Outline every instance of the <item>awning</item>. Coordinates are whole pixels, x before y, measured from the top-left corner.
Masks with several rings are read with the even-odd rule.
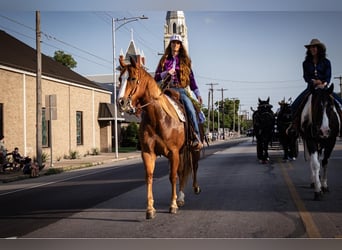
[[[98,120],[100,121],[104,121],[115,120],[115,115],[114,104],[110,103],[100,103],[99,107],[99,111]],[[117,114],[117,120],[119,121],[123,121],[125,120],[118,111]]]

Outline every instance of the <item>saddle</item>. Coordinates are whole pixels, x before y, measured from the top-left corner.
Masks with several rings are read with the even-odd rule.
[[[191,142],[196,139],[196,136],[194,132],[195,131],[191,122],[189,122],[189,118],[187,112],[186,112],[183,104],[180,99],[180,93],[170,88],[163,89],[163,93],[170,98],[169,100],[173,105],[180,119],[184,122],[185,122],[186,128],[187,138],[191,140],[186,140]],[[196,105],[192,102],[196,111],[197,116],[197,120],[200,111],[197,105]],[[183,114],[183,119],[179,116],[182,116]]]

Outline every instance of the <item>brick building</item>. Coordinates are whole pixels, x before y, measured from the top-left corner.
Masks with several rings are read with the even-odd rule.
[[[86,154],[94,149],[98,149],[103,152],[111,152],[112,146],[111,122],[99,116],[100,107],[107,103],[111,103],[111,92],[66,67],[47,56],[42,55],[42,124],[43,152],[50,155],[52,146],[53,160],[68,155],[72,151],[76,151],[81,155]],[[36,50],[19,41],[0,29],[0,134],[5,135],[5,145],[10,152],[15,147],[19,147],[21,154],[36,157],[36,151],[36,56]],[[46,97],[53,94],[56,98],[57,120],[46,121],[47,109]]]

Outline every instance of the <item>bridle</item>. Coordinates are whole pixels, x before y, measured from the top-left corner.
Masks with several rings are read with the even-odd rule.
[[[141,77],[141,73],[140,69],[137,69],[138,73],[138,78],[129,76],[125,80],[126,82],[124,83],[125,89],[128,82],[130,83],[134,83],[134,86],[128,95],[126,101],[124,98],[119,98],[119,99],[118,102],[119,106],[123,109],[130,114],[135,114],[140,110],[147,106],[153,102],[153,100],[145,104],[138,107],[134,106],[132,103],[132,98],[137,91],[138,88],[141,82],[140,81]],[[130,66],[126,66],[122,71],[122,72],[119,78],[120,84],[122,80],[122,76],[126,71],[129,75],[129,70],[126,68]],[[121,91],[123,90],[120,90],[119,95],[119,97],[121,96]],[[128,104],[128,109],[127,107]]]

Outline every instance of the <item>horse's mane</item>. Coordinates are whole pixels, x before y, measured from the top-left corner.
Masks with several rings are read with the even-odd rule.
[[[146,84],[149,85],[145,87],[150,89],[150,93],[153,94],[153,99],[158,101],[164,111],[170,116],[174,119],[179,119],[179,118],[176,111],[174,107],[171,107],[172,105],[168,99],[167,99],[166,95],[160,88],[155,80],[145,69],[141,67],[140,70],[144,73],[141,75],[147,78]]]

